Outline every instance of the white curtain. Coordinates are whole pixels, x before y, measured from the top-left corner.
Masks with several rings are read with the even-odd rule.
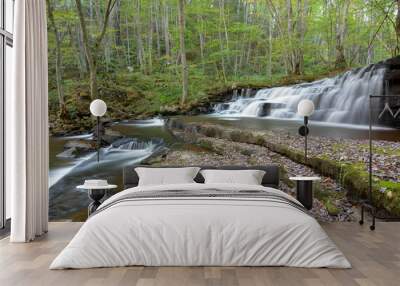
[[[13,75],[14,93],[6,101],[7,108],[6,115],[6,164],[7,168],[6,179],[6,187],[11,188],[11,231],[10,242],[26,242],[30,241],[46,232],[48,228],[48,99],[48,77],[46,5],[45,0],[16,0],[15,5],[14,51],[15,63]]]

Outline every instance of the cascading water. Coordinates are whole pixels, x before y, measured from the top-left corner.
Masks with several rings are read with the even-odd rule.
[[[320,121],[355,124],[368,124],[368,109],[369,95],[382,95],[384,91],[383,86],[385,68],[378,65],[370,65],[363,68],[350,71],[333,78],[328,78],[310,83],[306,83],[283,87],[268,88],[259,90],[254,97],[246,96],[234,96],[230,102],[216,104],[214,108],[214,114],[218,115],[227,116],[260,117],[292,119],[297,119],[297,106],[300,100],[305,99],[309,99],[313,101],[316,109],[311,119],[316,121]]]
[[[124,138],[114,142],[109,148],[108,146],[107,152],[114,151],[128,151],[137,150],[135,151],[144,150],[153,150],[164,143],[163,139],[159,138],[153,138],[150,140],[145,141],[139,140],[136,138]]]
[[[139,139],[130,134],[125,134],[122,130],[124,137],[115,141],[109,146],[100,148],[100,162],[97,164],[97,153],[92,150],[81,153],[77,155],[72,152],[64,154],[66,150],[65,144],[70,141],[82,141],[84,147],[87,140],[93,140],[93,134],[87,134],[75,136],[57,137],[51,137],[50,140],[53,151],[49,152],[52,155],[49,176],[49,187],[51,188],[64,180],[68,177],[74,176],[81,173],[89,174],[91,171],[96,172],[100,170],[108,170],[114,168],[120,168],[126,165],[131,165],[141,161],[160,150],[165,145],[164,138],[149,138]],[[164,124],[163,120],[159,118],[148,120],[134,121],[131,123],[120,123],[112,125],[115,127],[129,125],[127,131],[135,127],[142,129],[148,128],[156,131],[163,128]],[[77,146],[78,149],[83,147]]]

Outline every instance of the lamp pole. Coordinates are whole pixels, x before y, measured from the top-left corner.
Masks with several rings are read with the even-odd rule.
[[[307,146],[308,148],[307,144],[308,128],[308,116],[304,116],[304,120],[305,132],[305,142],[304,140],[305,144],[305,148],[304,152],[305,150],[304,157],[305,163],[307,163]]]
[[[105,102],[103,100],[97,99],[93,101],[92,101],[90,105],[90,111],[92,115],[96,117],[97,125],[97,161],[99,164],[100,158],[101,136],[100,131],[100,117],[104,116],[107,110],[107,106]]]
[[[101,143],[100,130],[100,116],[97,116],[97,161],[99,164],[100,158],[100,147]]]
[[[298,107],[297,114],[304,117],[304,125],[299,128],[299,134],[304,137],[304,162],[306,165],[308,158],[308,135],[309,131],[308,126],[308,122],[309,116],[310,116],[314,113],[315,107],[313,101],[312,101],[308,99],[303,99],[298,103]]]

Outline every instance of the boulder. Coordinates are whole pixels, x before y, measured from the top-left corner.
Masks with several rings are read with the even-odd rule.
[[[272,110],[277,109],[284,108],[285,106],[285,104],[279,103],[274,103],[267,102],[263,103],[257,115],[257,116],[262,117],[268,116],[270,115]]]
[[[57,158],[69,159],[76,158],[78,154],[78,150],[75,146],[64,151],[63,152],[56,155]]]
[[[95,150],[96,148],[96,143],[92,141],[84,140],[70,140],[72,141],[68,141],[64,146],[64,149],[69,149],[73,148],[85,150],[89,151],[91,150]]]
[[[119,140],[124,137],[123,136],[119,131],[108,128],[106,128],[101,138],[102,138],[102,145],[110,145],[114,143],[115,141]]]

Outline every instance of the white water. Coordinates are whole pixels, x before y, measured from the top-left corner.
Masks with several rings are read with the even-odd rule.
[[[89,133],[91,134],[85,134],[69,136],[66,136],[60,137],[64,140],[70,140],[83,139],[92,140],[93,138],[93,133]]]
[[[90,153],[80,158],[69,160],[64,160],[65,164],[62,167],[54,168],[49,172],[49,187],[51,187],[67,175],[91,169],[91,168],[106,167],[112,165],[118,165],[118,167],[122,167],[126,165],[131,165],[144,159],[150,156],[163,142],[162,140],[158,140],[140,141],[136,139],[132,139],[131,141],[117,146],[112,145],[108,147],[100,149],[100,163],[97,162],[97,153],[95,152]]]
[[[70,162],[67,166],[60,167],[49,170],[49,177],[48,175],[49,181],[49,188],[51,187],[64,177],[66,175],[79,166],[85,162],[89,161],[97,154],[95,153],[91,153],[87,155],[78,159],[75,159]]]
[[[127,125],[132,125],[138,127],[160,127],[165,125],[165,121],[162,118],[156,117],[155,118],[143,120],[126,121],[122,121],[122,122],[118,124]]]
[[[133,164],[142,161],[151,155],[158,148],[164,143],[162,139],[155,139],[144,141],[133,138],[126,138],[119,143],[118,140],[108,147],[100,149],[100,163],[97,163],[96,151],[82,157],[73,159],[57,159],[59,163],[52,167],[49,172],[49,187],[51,187],[68,175],[93,168],[104,167],[102,168],[115,167],[111,165],[117,165],[120,167]],[[124,121],[116,124],[121,125],[129,125],[142,128],[153,127],[162,127],[165,123],[163,119],[156,117],[156,118],[145,120]],[[58,139],[62,141],[75,140],[93,139],[93,134],[85,134],[79,135],[62,137]]]
[[[352,124],[368,124],[368,109],[369,95],[382,95],[384,91],[383,86],[383,81],[385,69],[371,65],[364,68],[347,72],[342,75],[313,82],[284,87],[268,88],[259,90],[255,96],[251,97],[245,95],[233,96],[232,102],[217,104],[214,108],[214,114],[220,116],[251,117],[256,117],[294,119],[298,118],[297,113],[297,106],[300,100],[305,99],[309,99],[313,101],[316,108],[315,112],[311,117],[312,120],[317,121]]]

